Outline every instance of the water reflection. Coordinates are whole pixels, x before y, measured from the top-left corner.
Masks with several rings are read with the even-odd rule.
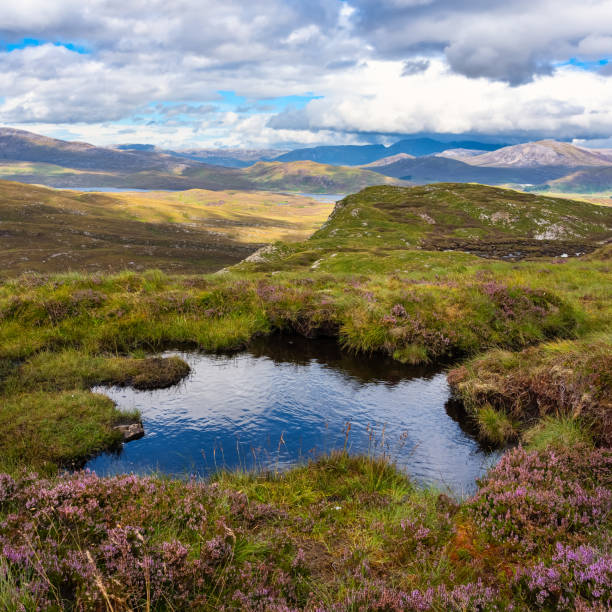
[[[172,475],[205,474],[221,467],[266,468],[283,469],[299,460],[344,446],[346,423],[352,423],[347,445],[351,452],[386,452],[416,480],[449,488],[457,494],[473,491],[474,482],[497,457],[479,445],[461,406],[452,400],[444,372],[439,369],[408,367],[380,356],[364,357],[341,351],[333,340],[276,337],[258,340],[246,352],[230,355],[180,353],[192,366],[192,376],[176,388],[147,392],[115,388],[96,389],[107,394],[122,407],[141,409],[146,433],[143,439],[126,444],[119,453],[103,455],[89,462],[88,467],[104,474],[158,470]]]

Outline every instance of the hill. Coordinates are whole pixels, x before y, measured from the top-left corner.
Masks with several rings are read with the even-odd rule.
[[[501,144],[491,144],[473,141],[444,142],[429,138],[414,138],[402,140],[388,147],[381,145],[368,145],[322,146],[295,150],[277,157],[274,161],[290,161],[309,160],[327,164],[352,166],[357,165],[365,165],[386,157],[394,156],[400,154],[407,154],[413,156],[424,156],[455,148],[475,149],[490,151],[505,146]]]
[[[367,186],[382,184],[393,184],[399,181],[366,169],[321,164],[309,161],[287,163],[273,162],[259,162],[243,170],[243,174],[248,180],[259,188],[271,190],[280,189],[307,192],[345,193],[359,190]]]
[[[0,267],[2,274],[13,275],[26,271],[56,272],[73,270],[103,272],[131,269],[158,268],[166,271],[203,273],[210,272],[238,262],[262,245],[275,240],[302,240],[321,225],[331,210],[331,205],[301,197],[263,192],[233,192],[194,190],[175,193],[163,192],[108,194],[61,191],[0,180]]]
[[[612,165],[610,166],[586,168],[578,169],[558,179],[549,181],[547,187],[554,191],[556,190],[571,193],[600,193],[612,190]]]
[[[284,165],[278,161],[268,165],[260,161],[251,167],[252,160],[260,155],[261,151],[231,152],[242,158],[236,165],[246,167],[227,167],[201,162],[205,152],[195,150],[184,154],[169,154],[149,148],[145,145],[129,145],[130,149],[101,148],[85,143],[77,143],[48,138],[22,130],[0,129],[0,179],[47,185],[53,187],[81,189],[88,188],[168,189],[173,190],[198,189],[224,190],[275,189],[286,191],[298,191],[344,193],[358,190],[368,185],[389,183],[389,179],[367,170],[329,166],[312,162]]]
[[[507,185],[542,184],[567,174],[567,168],[559,167],[526,168],[502,167],[481,167],[473,165],[465,158],[461,160],[437,156],[428,156],[419,158],[405,158],[387,165],[377,166],[376,171],[382,174],[418,184],[426,184],[436,182],[471,182],[492,185]]]
[[[594,250],[612,239],[612,209],[582,202],[533,195],[511,190],[485,186],[450,183],[413,187],[371,187],[338,202],[328,222],[306,242],[295,245],[276,261],[271,260],[272,265],[311,265],[332,251],[338,255],[328,262],[331,270],[340,265],[355,265],[360,258],[358,252],[373,251],[378,255],[406,250],[463,251],[486,257],[516,259],[544,255],[573,256]]]
[[[612,166],[612,158],[603,153],[578,147],[566,142],[559,142],[552,140],[544,140],[536,142],[531,142],[507,147],[477,156],[466,158],[466,162],[473,165],[495,167],[530,168],[544,166],[550,166],[574,168],[588,166]]]

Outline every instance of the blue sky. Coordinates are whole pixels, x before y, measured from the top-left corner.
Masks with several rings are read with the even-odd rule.
[[[103,0],[85,5],[79,0],[26,0],[0,5],[0,124],[101,144],[144,142],[173,147],[289,147],[322,144],[386,142],[397,137],[424,134],[501,137],[512,141],[552,137],[608,144],[612,131],[612,5],[608,0],[585,0],[585,4],[567,0],[508,0],[503,3],[485,3],[477,0],[255,0],[251,2],[199,0],[148,0],[145,12],[138,3]]]

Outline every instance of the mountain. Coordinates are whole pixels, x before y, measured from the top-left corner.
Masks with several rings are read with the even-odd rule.
[[[531,142],[507,147],[464,160],[471,165],[497,167],[531,168],[541,166],[559,166],[571,168],[590,166],[612,166],[612,159],[605,154],[592,150],[586,149],[564,142],[559,142],[552,140],[543,140],[536,142]]]
[[[43,136],[26,131],[9,128],[0,128],[0,160],[21,161],[45,163],[82,170],[137,172],[148,170],[166,171],[171,172],[184,163],[162,153],[149,150],[135,150],[125,151],[101,147],[81,142],[70,142]]]
[[[235,172],[235,178],[241,180],[247,188],[256,189],[297,191],[311,193],[348,193],[361,189],[366,186],[381,184],[399,184],[397,180],[366,169],[322,164],[310,161],[299,161],[297,162],[258,162],[253,165]],[[200,171],[189,168],[188,172],[191,177],[204,177],[206,173],[210,174],[210,170]]]
[[[435,156],[440,157],[446,157],[446,158],[463,160],[463,159],[480,155],[488,152],[480,149],[474,149],[456,148],[454,149],[448,149],[439,153],[436,153]]]
[[[408,159],[414,159],[414,156],[410,155],[406,153],[400,153],[398,154],[382,158],[378,160],[362,166],[364,168],[375,168],[387,166],[394,163]]]
[[[208,164],[228,167],[241,168],[247,167],[258,161],[268,161],[282,154],[283,151],[272,149],[229,149],[188,149],[176,151],[169,150],[163,151],[167,154],[179,158],[184,158]]]
[[[506,146],[503,144],[492,144],[475,141],[457,141],[445,142],[436,140],[429,138],[416,138],[412,139],[404,139],[387,148],[387,156],[395,155],[399,153],[407,153],[416,157],[432,155],[450,149],[473,149],[485,151],[493,151]]]
[[[295,150],[276,157],[273,161],[289,161],[308,160],[331,164],[352,166],[357,165],[365,165],[381,159],[399,154],[407,154],[413,156],[422,156],[429,155],[453,148],[475,149],[487,151],[493,151],[506,145],[500,144],[491,144],[474,141],[443,142],[429,138],[415,138],[402,140],[388,147],[381,145],[368,145],[322,146]]]
[[[478,167],[459,160],[435,156],[428,156],[419,158],[405,159],[383,166],[376,167],[376,172],[418,184],[424,184],[438,182],[470,182],[494,185],[516,184],[520,185],[531,184],[543,184],[550,180],[559,178],[567,174],[567,168],[559,167],[529,168],[516,168]]]
[[[367,164],[377,160],[388,155],[387,148],[383,145],[341,145],[339,146],[324,146],[294,150],[276,157],[274,161],[286,162],[297,161],[313,161],[326,164],[354,166]]]

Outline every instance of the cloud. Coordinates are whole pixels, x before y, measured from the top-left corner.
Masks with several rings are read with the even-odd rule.
[[[402,59],[428,51],[443,54],[454,71],[472,78],[482,77],[505,81],[515,85],[527,82],[540,74],[550,74],[555,64],[573,57],[596,60],[612,55],[612,4],[607,0],[585,0],[581,3],[570,0],[505,0],[501,3],[484,0],[351,0],[351,4],[357,9],[353,17],[355,32],[371,44],[380,59]]]
[[[409,60],[404,62],[402,70],[402,76],[411,76],[426,71],[430,64],[430,61],[426,59],[419,59],[415,60]]]
[[[337,75],[328,82],[329,87],[322,98],[310,102],[304,109],[281,113],[272,118],[269,125],[278,129],[323,130],[338,130],[342,132],[405,134],[424,132],[486,134],[571,137],[612,133],[612,89],[607,78],[597,73],[585,71],[572,66],[565,66],[518,87],[485,79],[473,79],[451,72],[443,59],[431,59],[427,71],[403,76],[405,64],[397,61],[371,61],[356,74]]]
[[[539,127],[551,135],[612,134],[609,64],[601,65],[599,60],[612,59],[612,3],[608,0],[505,0],[251,0],[172,0],[90,0],[24,0],[0,3],[0,40],[16,47],[0,53],[0,123],[45,127],[46,133],[55,130],[74,133],[97,141],[123,137],[120,129],[163,141],[249,143],[284,144],[329,141],[362,142],[368,134],[477,131],[530,134]],[[292,96],[319,96],[303,109],[277,113],[274,100],[285,100]],[[228,102],[219,92],[236,92],[235,100]],[[40,42],[20,48],[24,38]]]

